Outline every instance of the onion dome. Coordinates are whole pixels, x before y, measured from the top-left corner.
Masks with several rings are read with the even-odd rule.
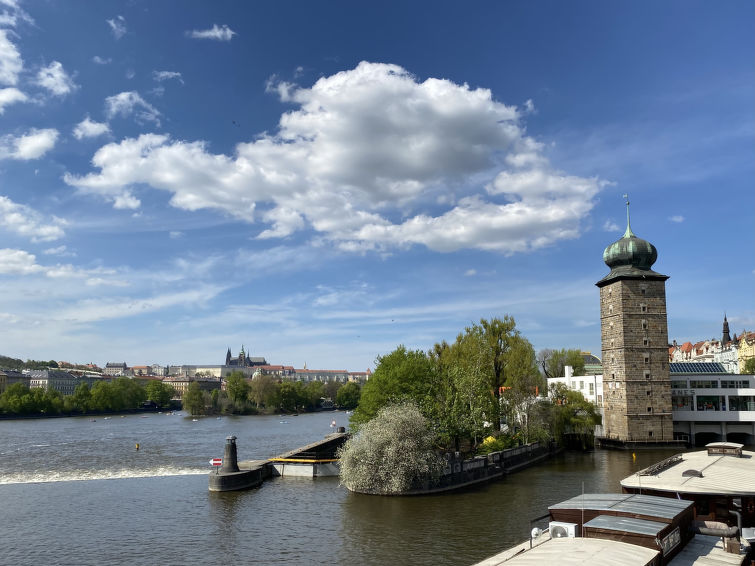
[[[616,279],[625,278],[661,279],[665,281],[668,277],[652,271],[651,268],[658,256],[656,248],[650,242],[638,237],[632,232],[629,215],[629,202],[627,202],[627,228],[622,238],[606,247],[603,254],[603,260],[611,270],[609,274],[596,284],[602,286]]]
[[[628,219],[627,228],[622,238],[606,247],[603,256],[604,262],[612,269],[621,266],[630,266],[637,269],[646,270],[650,269],[657,259],[657,249],[649,242],[636,236],[632,231]]]

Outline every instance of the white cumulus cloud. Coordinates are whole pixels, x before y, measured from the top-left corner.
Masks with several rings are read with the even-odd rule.
[[[135,120],[140,123],[150,122],[159,127],[160,123],[160,112],[140,96],[138,92],[134,91],[128,91],[106,98],[105,105],[105,111],[109,120],[116,116],[127,117],[133,115]]]
[[[212,28],[204,30],[192,30],[186,32],[187,36],[194,39],[207,39],[219,41],[230,41],[236,33],[230,29],[228,25],[218,26],[217,24],[213,24]]]
[[[0,29],[0,84],[14,86],[17,84],[19,75],[23,68],[23,61],[18,50],[15,45],[9,38],[9,34],[14,33],[8,30]]]
[[[77,124],[73,130],[73,134],[76,139],[80,140],[84,138],[88,138],[97,137],[109,133],[110,129],[107,123],[92,121],[89,116],[86,116],[84,120]]]
[[[5,248],[0,250],[0,274],[16,274],[25,275],[39,272],[43,270],[41,266],[37,264],[35,256],[23,250]]]
[[[28,97],[20,90],[14,87],[9,87],[0,89],[0,115],[4,113],[5,106],[7,106],[19,102],[24,102],[28,100]]]
[[[27,160],[36,159],[42,156],[54,147],[59,135],[58,130],[50,128],[51,129],[31,129],[26,134],[19,136],[7,135],[0,138],[0,159],[8,158],[19,160]]]
[[[441,252],[473,247],[510,253],[531,250],[580,233],[580,223],[594,207],[594,198],[607,182],[598,178],[579,176],[555,169],[543,153],[545,145],[526,136],[520,111],[495,100],[491,91],[433,78],[420,81],[398,65],[361,62],[356,68],[318,79],[310,88],[269,83],[266,88],[297,107],[281,116],[277,132],[238,145],[233,155],[212,154],[202,141],[176,141],[165,135],[147,134],[102,146],[91,161],[99,171],[81,175],[66,172],[65,181],[83,192],[102,195],[118,206],[139,206],[129,187],[139,184],[171,193],[171,205],[186,210],[215,209],[248,222],[260,221],[265,225],[257,237],[279,239],[307,229],[344,250],[388,249],[399,246],[422,245]]]
[[[48,241],[56,240],[64,236],[63,221],[54,217],[48,220],[35,210],[25,205],[14,202],[9,198],[0,195],[0,228],[28,238],[33,242]]]
[[[37,75],[36,83],[49,91],[56,96],[63,96],[78,88],[72,79],[65,70],[59,61],[54,61],[49,65],[41,69]]]

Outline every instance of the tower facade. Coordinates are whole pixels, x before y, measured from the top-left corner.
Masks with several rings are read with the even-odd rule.
[[[604,437],[619,442],[645,443],[668,442],[673,441],[673,427],[668,355],[668,337],[665,284],[668,277],[650,269],[657,258],[657,250],[652,244],[636,236],[631,229],[629,219],[629,205],[627,201],[627,228],[622,238],[605,249],[603,259],[612,271],[596,284],[600,290],[600,305],[604,404]]]

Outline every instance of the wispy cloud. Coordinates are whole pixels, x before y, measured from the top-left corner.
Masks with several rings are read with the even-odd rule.
[[[168,80],[176,80],[183,84],[184,84],[181,73],[173,71],[153,71],[153,80],[160,82]]]
[[[92,57],[92,61],[96,64],[101,65],[106,65],[111,63],[113,59],[109,58],[104,58],[97,55],[96,55]]]
[[[215,23],[210,29],[202,30],[193,30],[185,32],[187,36],[194,39],[207,39],[219,41],[230,41],[236,33],[230,29],[227,25],[219,26]]]
[[[116,18],[105,20],[110,28],[112,33],[116,40],[120,39],[127,33],[126,20],[121,14],[115,17]]]
[[[685,219],[684,216],[680,215],[676,215],[669,217],[669,219],[672,222],[676,223],[680,223],[684,222]]]
[[[617,223],[612,220],[606,220],[603,225],[603,230],[609,232],[616,232],[620,231],[620,227]]]
[[[64,221],[55,217],[46,220],[42,214],[25,205],[14,202],[8,197],[0,196],[0,229],[4,229],[29,239],[34,242],[49,241],[60,239],[64,236]]]
[[[160,127],[160,113],[157,109],[147,102],[135,91],[128,91],[106,98],[105,105],[105,111],[109,120],[117,116],[128,117],[133,115],[135,120],[140,123],[150,122]]]

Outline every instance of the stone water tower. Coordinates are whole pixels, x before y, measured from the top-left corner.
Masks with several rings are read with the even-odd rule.
[[[668,277],[650,269],[657,259],[657,250],[652,244],[636,236],[631,230],[629,218],[629,202],[627,202],[627,227],[623,237],[606,248],[603,255],[604,261],[612,271],[595,284],[600,288],[600,306],[603,376],[604,436],[607,444],[642,444],[673,443],[673,427],[668,355],[668,337],[665,284]]]

